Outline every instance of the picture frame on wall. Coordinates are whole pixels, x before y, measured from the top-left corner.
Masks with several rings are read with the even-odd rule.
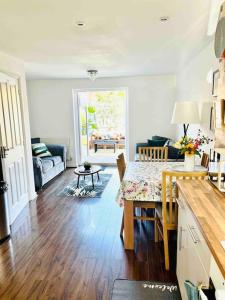
[[[213,76],[212,89],[212,95],[213,97],[217,97],[218,95],[218,84],[219,74],[219,70],[217,70],[213,72]]]

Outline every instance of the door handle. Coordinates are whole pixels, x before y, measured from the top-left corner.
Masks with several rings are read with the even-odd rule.
[[[0,154],[1,158],[6,158],[7,152],[8,151],[10,150],[6,147],[2,146],[0,148]]]

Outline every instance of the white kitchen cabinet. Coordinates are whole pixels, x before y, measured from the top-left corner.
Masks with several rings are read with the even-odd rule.
[[[188,208],[184,203],[184,201],[180,198],[178,201],[179,206],[178,213],[178,230],[177,253],[177,276],[182,298],[183,300],[187,300],[186,291],[184,285],[185,280],[189,280],[195,285],[203,284],[204,287],[208,288],[209,284],[209,269],[210,259],[211,255],[208,249],[204,248],[208,246],[202,240],[202,236],[199,231],[198,226],[193,217],[189,214],[191,213]],[[199,253],[204,255],[200,257]]]

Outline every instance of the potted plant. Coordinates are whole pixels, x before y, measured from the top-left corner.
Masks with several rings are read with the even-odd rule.
[[[85,170],[86,171],[90,171],[91,167],[91,163],[87,161],[85,161],[83,165]]]
[[[200,149],[204,144],[208,144],[213,140],[203,135],[201,135],[201,131],[199,128],[198,133],[196,138],[193,138],[185,136],[175,143],[174,146],[175,148],[179,149],[181,154],[184,154],[185,158],[184,163],[184,167],[186,171],[192,171],[194,170],[195,160],[195,155],[197,155],[201,157],[201,149]]]

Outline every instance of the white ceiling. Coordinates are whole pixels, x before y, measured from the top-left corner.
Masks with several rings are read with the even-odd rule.
[[[210,6],[210,0],[111,0],[66,0],[62,1],[56,0],[0,0],[0,47],[1,51],[19,58],[25,61],[28,78],[67,78],[86,77],[86,70],[91,68],[98,69],[100,76],[122,76],[172,73],[188,59],[202,49],[211,40],[207,35],[207,29]],[[164,23],[159,22],[160,16],[170,16],[169,22]],[[84,21],[87,25],[82,28],[76,27],[76,21]]]

